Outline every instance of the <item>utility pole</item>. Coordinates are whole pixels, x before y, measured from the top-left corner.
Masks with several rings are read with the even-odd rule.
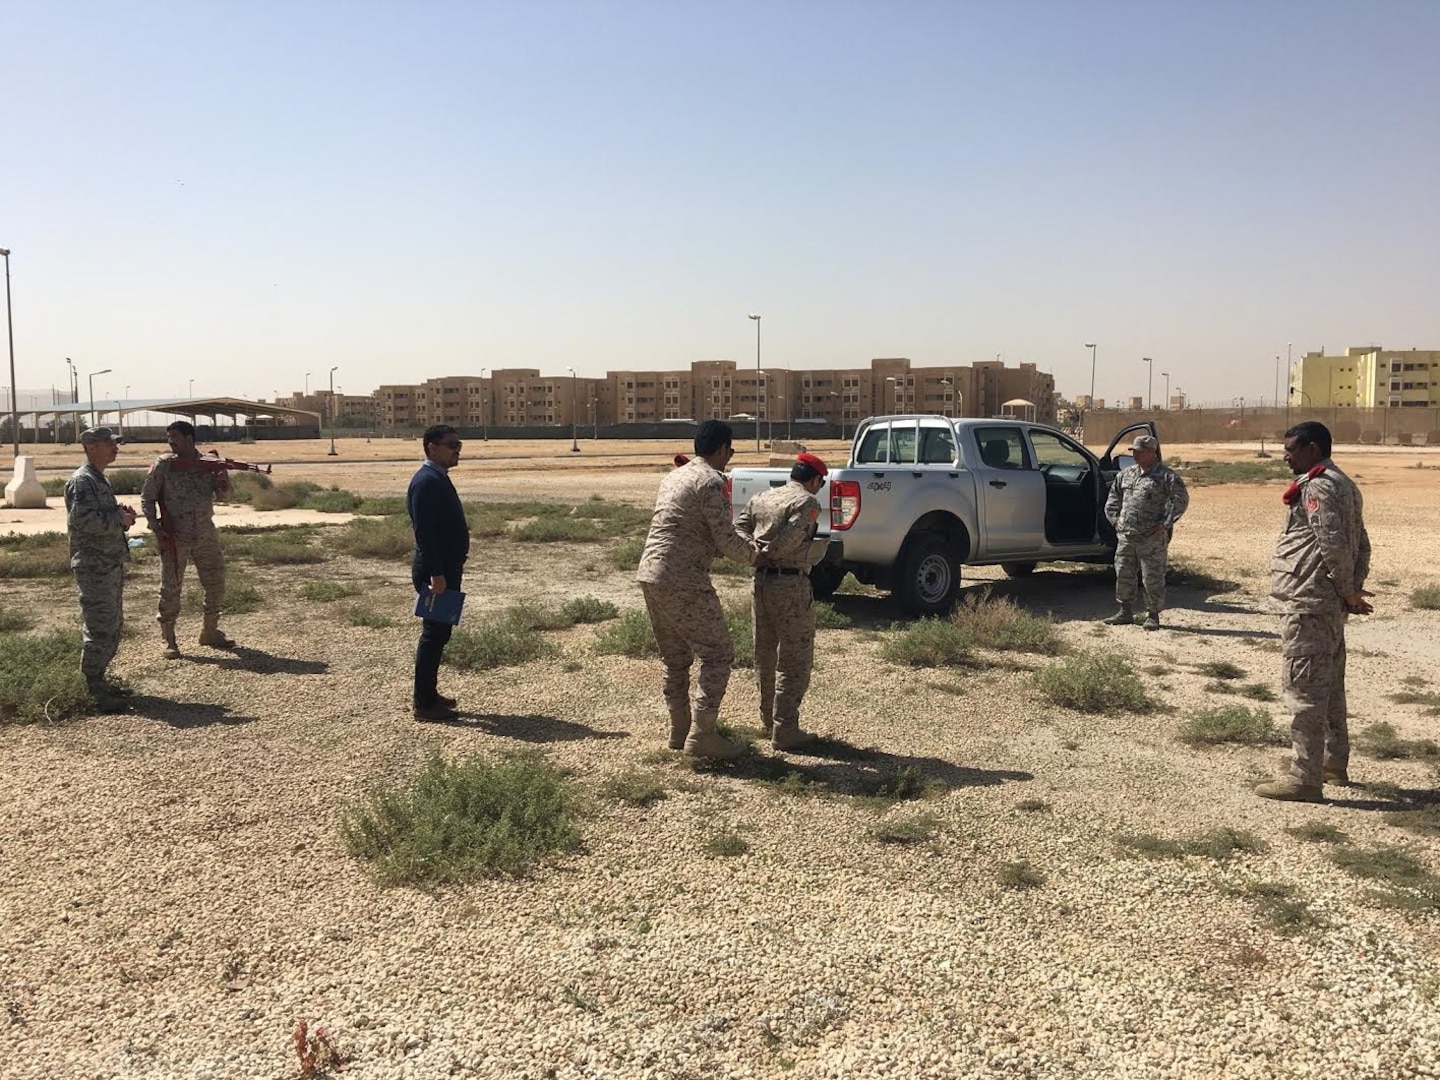
[[[747,317],[755,322],[756,332],[756,364],[757,412],[754,419],[756,443],[756,453],[760,453],[761,441],[758,409],[759,405],[759,394],[761,375],[760,363],[761,359],[760,324],[762,316],[756,313],[750,313]]]

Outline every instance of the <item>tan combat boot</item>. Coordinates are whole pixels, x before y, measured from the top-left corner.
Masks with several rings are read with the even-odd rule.
[[[1284,801],[1294,801],[1320,803],[1324,801],[1322,787],[1318,785],[1306,785],[1292,778],[1286,777],[1275,781],[1259,785],[1253,790],[1256,795],[1263,798]]]
[[[817,740],[817,736],[802,730],[796,720],[789,721],[777,721],[774,726],[772,738],[772,748],[778,751],[791,751],[801,749],[813,745]]]
[[[1342,786],[1349,786],[1348,769],[1342,766],[1337,766],[1327,761],[1323,767],[1323,783]]]
[[[163,655],[165,659],[179,659],[181,655],[176,638],[175,622],[161,622],[160,627],[164,644]]]
[[[1161,628],[1159,613],[1154,611],[1149,611],[1143,625],[1143,629],[1149,631],[1155,631]]]
[[[1131,606],[1127,603],[1122,605],[1117,613],[1108,618],[1101,620],[1102,623],[1108,625],[1133,625],[1134,617]]]
[[[745,749],[719,735],[716,729],[718,710],[695,710],[693,718],[693,724],[689,735],[684,744],[684,751],[688,756],[719,760],[732,760],[744,754]]]
[[[690,732],[692,721],[690,704],[687,700],[683,705],[677,704],[670,704],[670,729],[668,745],[669,749],[682,752],[686,746],[687,737]]]
[[[224,635],[218,628],[218,615],[212,615],[206,614],[204,618],[204,625],[199,640],[199,644],[211,647],[225,649],[235,648],[235,642]]]

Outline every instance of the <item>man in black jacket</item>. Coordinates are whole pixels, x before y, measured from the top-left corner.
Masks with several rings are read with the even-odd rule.
[[[469,535],[463,505],[447,472],[458,463],[462,444],[454,427],[436,424],[424,431],[422,442],[426,460],[411,479],[407,495],[407,505],[415,536],[415,548],[412,559],[412,580],[418,594],[427,591],[436,596],[461,587],[463,566],[469,552]],[[415,719],[429,721],[454,719],[456,700],[439,695],[437,687],[439,663],[453,628],[450,623],[424,619],[416,652],[413,701]]]

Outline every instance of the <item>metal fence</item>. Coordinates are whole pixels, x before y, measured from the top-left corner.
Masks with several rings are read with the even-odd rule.
[[[1084,417],[1086,443],[1105,442],[1110,435],[1129,424],[1154,419],[1163,443],[1185,443],[1282,441],[1284,431],[1303,420],[1317,420],[1327,425],[1336,443],[1405,446],[1440,445],[1440,408],[1258,408],[1226,407],[1173,410],[1090,410]]]

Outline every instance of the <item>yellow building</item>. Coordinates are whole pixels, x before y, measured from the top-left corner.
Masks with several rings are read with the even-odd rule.
[[[1440,407],[1440,350],[1384,350],[1378,345],[1349,347],[1343,355],[1328,356],[1323,352],[1310,352],[1292,363],[1290,374],[1290,400],[1293,405],[1320,408],[1365,408]]]

